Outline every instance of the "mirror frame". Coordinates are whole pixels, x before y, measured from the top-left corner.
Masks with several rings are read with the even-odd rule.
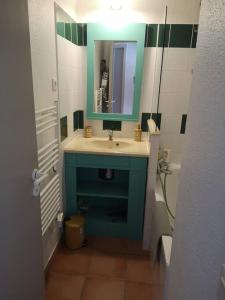
[[[134,121],[139,121],[140,100],[141,96],[142,75],[143,71],[144,53],[145,32],[146,24],[142,23],[131,23],[126,25],[119,29],[114,29],[109,27],[105,24],[99,23],[88,23],[87,26],[87,119],[106,120]],[[135,83],[133,105],[133,111],[131,115],[114,113],[94,113],[94,69],[95,47],[95,41],[98,41],[103,40],[107,41],[111,40],[116,41],[133,41],[137,42],[137,55],[136,60],[135,79]]]

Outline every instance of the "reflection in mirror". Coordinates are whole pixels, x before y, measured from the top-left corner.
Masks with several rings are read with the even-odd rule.
[[[71,24],[76,22],[60,7],[55,3],[56,26],[56,31],[57,53],[58,75],[59,99],[60,97],[60,116],[61,118],[69,114],[69,102],[68,104],[69,99],[68,94],[72,88],[70,84],[65,80],[67,73],[64,71],[67,70],[68,74],[72,75],[73,74],[72,70],[71,60],[68,56],[68,49],[73,49],[76,47],[72,44],[68,44],[71,37]]]
[[[99,113],[118,113],[131,115],[133,110],[134,89],[135,81],[136,58],[137,54],[137,42],[131,41],[95,41],[95,51],[94,74],[94,112]]]

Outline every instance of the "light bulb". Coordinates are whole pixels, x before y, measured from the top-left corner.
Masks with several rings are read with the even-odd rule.
[[[109,0],[109,5],[111,9],[111,10],[116,11],[118,11],[122,9],[123,7],[123,1],[121,0],[111,0],[110,2]]]

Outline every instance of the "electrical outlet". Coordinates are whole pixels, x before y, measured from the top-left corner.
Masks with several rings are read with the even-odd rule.
[[[165,148],[163,150],[162,157],[165,162],[169,162],[170,160],[171,153],[171,149]]]

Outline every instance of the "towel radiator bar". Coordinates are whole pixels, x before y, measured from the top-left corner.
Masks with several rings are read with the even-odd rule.
[[[33,183],[33,192],[34,196],[40,196],[41,220],[42,232],[42,236],[43,236],[53,221],[57,216],[61,210],[61,200],[60,179],[57,173],[57,166],[59,162],[59,146],[58,123],[58,111],[57,105],[37,110],[36,110],[35,114],[36,122],[36,132],[37,138],[42,137],[41,134],[45,133],[48,134],[50,129],[55,129],[54,137],[49,141],[43,145],[38,150],[38,169],[34,170],[32,175]]]

